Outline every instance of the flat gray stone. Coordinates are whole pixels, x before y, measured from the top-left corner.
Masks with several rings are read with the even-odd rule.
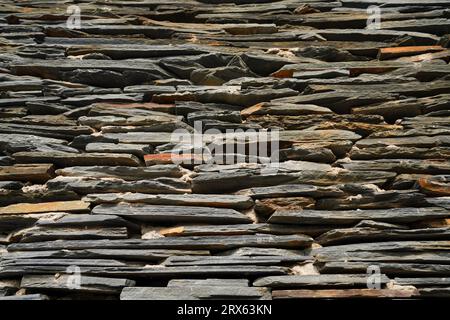
[[[232,209],[220,208],[208,208],[192,206],[180,206],[158,205],[134,204],[121,203],[119,204],[103,204],[93,207],[92,214],[106,215],[111,214],[139,221],[167,223],[165,224],[184,222],[192,222],[218,224],[229,223],[251,223],[250,218]]]
[[[132,203],[140,203],[152,205],[168,205],[172,206],[176,205],[185,206],[210,207],[223,208],[228,208],[238,210],[250,209],[254,204],[253,200],[249,197],[242,195],[222,195],[200,194],[193,194],[167,195],[163,194],[153,195],[141,193],[108,193],[104,194],[89,194],[83,199],[86,201],[95,204],[102,204],[107,203],[111,204],[123,202]]]
[[[355,224],[362,220],[369,220],[398,223],[408,223],[432,219],[448,217],[450,213],[444,209],[436,207],[428,207],[426,208],[399,208],[379,210],[350,210],[346,211],[338,210],[334,211],[324,210],[306,210],[294,212],[282,211],[275,212],[269,220],[269,223],[300,224],[321,224],[342,225]]]
[[[280,236],[264,235],[257,234],[231,237],[227,236],[193,237],[182,237],[162,238],[147,240],[134,239],[122,240],[90,240],[68,241],[64,240],[34,243],[24,243],[12,244],[8,246],[8,251],[32,251],[36,250],[40,251],[65,249],[69,250],[86,249],[172,249],[195,250],[225,250],[243,247],[278,248],[283,249],[309,247],[313,239],[307,236],[297,235]]]
[[[22,278],[21,287],[33,291],[39,290],[40,291],[55,291],[76,292],[100,294],[119,294],[124,287],[131,287],[135,285],[135,282],[131,280],[123,279],[106,278],[85,276],[81,275],[80,280],[79,287],[69,285],[71,282],[70,275],[66,275],[35,275],[29,276],[27,275]]]
[[[260,278],[253,282],[253,286],[258,287],[281,288],[306,288],[310,287],[323,288],[362,288],[367,287],[367,274],[347,274],[343,275],[337,274],[321,274],[319,275],[301,275],[273,276]],[[390,280],[384,275],[382,275],[380,280],[380,285],[384,285]]]

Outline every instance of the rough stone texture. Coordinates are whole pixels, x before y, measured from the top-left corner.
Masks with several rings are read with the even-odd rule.
[[[70,287],[66,284],[70,283],[70,279],[68,275],[57,275],[51,276],[23,276],[20,287],[28,289],[31,291],[41,290],[48,291],[63,291],[102,294],[116,294],[121,292],[124,287],[132,287],[136,282],[125,279],[117,279],[94,277],[81,277],[80,286],[78,287]]]
[[[93,207],[92,214],[97,214],[106,215],[110,214],[128,218],[129,219],[143,221],[151,223],[166,223],[166,224],[183,222],[212,223],[240,223],[251,222],[250,218],[232,209],[218,208],[209,208],[190,206],[169,206],[157,205],[135,204],[103,204]]]
[[[31,213],[57,212],[85,212],[89,211],[89,203],[81,201],[66,201],[62,202],[51,202],[45,203],[25,204],[15,204],[0,208],[0,215],[30,214]]]
[[[219,299],[231,299],[229,298],[252,300],[264,300],[271,299],[268,290],[264,288],[240,287],[226,287],[214,286],[210,287],[204,286],[191,286],[189,287],[172,287],[162,288],[158,287],[134,288],[132,287],[123,289],[121,296],[121,300],[196,300]]]
[[[237,299],[375,297],[384,298],[449,297],[450,255],[450,21],[448,0],[242,0],[36,1],[3,0],[0,9],[0,300],[85,299]],[[66,288],[69,266],[79,266],[83,277],[80,288]],[[77,30],[67,26],[69,4],[80,6],[81,27]],[[380,267],[381,289],[370,289],[365,278],[372,267]],[[382,7],[381,25],[369,25],[371,17],[366,8],[373,5]]]
[[[322,290],[276,290],[272,292],[273,299],[288,299],[311,298],[319,298],[321,299],[326,298],[330,299],[337,298],[412,298],[419,295],[418,289],[411,290],[399,289],[401,290],[385,289],[345,289],[341,290],[327,289]]]
[[[28,181],[38,183],[44,183],[53,177],[54,177],[54,170],[53,165],[49,164],[23,165],[8,166],[0,167],[0,181],[22,181],[26,182]]]
[[[338,210],[334,211],[326,210],[313,210],[291,211],[278,211],[270,218],[269,222],[273,223],[300,224],[319,224],[344,225],[355,224],[362,220],[370,219],[377,221],[404,223],[408,223],[438,218],[444,218],[450,215],[450,211],[437,207],[429,207],[425,208],[407,208],[376,210],[352,210],[346,211]]]
[[[310,287],[323,288],[330,287],[328,288],[336,287],[334,288],[343,287],[361,287],[363,288],[367,286],[367,275],[328,275],[324,275],[310,275],[288,276],[276,276],[261,278],[256,280],[252,285],[259,287],[282,288],[295,288]],[[380,282],[381,285],[385,285],[389,280],[384,274]]]

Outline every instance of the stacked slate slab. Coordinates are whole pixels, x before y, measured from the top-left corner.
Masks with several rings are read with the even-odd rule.
[[[208,0],[66,1],[2,0],[0,12],[0,300],[95,299],[154,300],[349,298],[389,298],[450,297],[450,4],[448,0],[306,0],[224,1]],[[259,133],[267,134],[277,156],[265,153],[257,139]],[[80,26],[67,24],[78,20],[72,4],[79,7]],[[198,133],[205,133],[200,144],[193,142]]]

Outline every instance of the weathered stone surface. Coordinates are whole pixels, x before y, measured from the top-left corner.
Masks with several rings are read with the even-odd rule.
[[[94,153],[78,154],[62,152],[18,152],[13,155],[16,160],[21,163],[53,163],[60,167],[81,165],[82,166],[104,165],[119,166],[139,166],[140,162],[138,158],[130,154],[110,153]]]
[[[374,253],[380,253],[384,251],[393,253],[398,252],[415,252],[431,250],[430,251],[448,250],[449,245],[448,241],[386,241],[388,242],[368,243],[353,244],[338,246],[333,246],[314,249],[315,253],[321,254],[350,252],[361,253],[365,253],[374,251]]]
[[[115,64],[114,61],[104,60],[56,60],[50,65],[43,63],[39,60],[31,60],[26,63],[12,65],[13,72],[18,75],[22,75],[45,76],[57,80],[82,83],[89,85],[104,87],[112,87],[107,83],[112,79],[122,87],[136,84],[142,81],[169,78],[169,74],[155,64],[149,63],[143,63],[139,60],[133,61],[131,60],[125,64],[119,65]],[[102,30],[109,27],[103,26]],[[112,72],[107,70],[112,68]]]
[[[333,91],[329,91],[328,88],[323,92],[313,93],[306,95],[302,95],[294,97],[280,98],[271,102],[282,103],[305,104],[311,104],[328,107],[333,111],[339,113],[348,113],[352,107],[368,105],[394,100],[396,97],[389,93],[367,92],[362,93],[343,91],[339,92]]]
[[[182,222],[199,222],[215,224],[218,223],[240,223],[251,222],[250,218],[232,209],[218,208],[209,208],[190,206],[149,205],[143,204],[131,204],[122,203],[118,204],[103,204],[93,207],[92,214],[97,214],[106,215],[110,214],[124,217],[135,220],[149,222],[158,222],[168,224]]]
[[[80,149],[81,150],[85,150],[86,146],[91,143],[112,143],[116,144],[120,141],[117,139],[108,138],[102,135],[80,135],[76,137],[75,137],[69,145],[74,148]]]
[[[170,257],[165,260],[163,264],[169,267],[176,266],[193,266],[212,265],[210,266],[219,265],[278,265],[284,263],[290,263],[308,260],[308,257],[287,257],[277,256],[255,257],[250,257],[242,256],[244,257],[234,256],[220,256],[200,257],[179,256],[175,257]]]
[[[354,91],[363,90],[370,94],[374,92],[382,92],[385,94],[393,93],[410,97],[421,97],[440,94],[444,94],[448,93],[446,86],[449,84],[442,80],[436,80],[438,81],[429,82],[425,89],[420,83],[414,82],[406,84],[402,83],[393,85],[381,84],[372,84],[361,87],[353,87],[350,85],[308,85],[307,89],[308,93],[317,93],[327,91],[345,91],[349,92]]]
[[[0,180],[5,181],[29,181],[38,183],[41,182],[45,182],[53,177],[54,177],[54,170],[53,165],[49,164],[38,164],[36,165],[19,165],[4,167],[0,167]]]
[[[278,211],[273,214],[269,220],[270,223],[301,224],[323,224],[340,225],[353,224],[366,219],[380,221],[398,223],[409,223],[422,220],[427,220],[442,217],[440,218],[448,217],[449,213],[448,210],[436,207],[430,207],[428,208],[401,208],[378,210],[354,210],[344,211],[314,210],[292,211]]]
[[[427,178],[423,177],[418,180],[418,184],[423,192],[432,196],[446,196],[450,195],[450,176],[442,175],[444,176],[435,176]]]
[[[118,299],[124,287],[124,298],[213,299],[271,299],[271,288],[275,298],[322,297],[383,297],[388,298],[449,297],[448,285],[432,279],[450,276],[450,195],[448,188],[450,149],[450,49],[449,0],[339,0],[271,1],[236,0],[108,1],[81,1],[81,29],[70,29],[65,1],[9,1],[0,7],[0,232],[0,296],[12,299]],[[366,289],[366,274],[375,264],[388,276],[408,279],[402,284],[382,278],[381,289]],[[70,266],[78,266],[83,277],[91,282],[71,291],[64,287]],[[379,26],[370,11],[374,5],[383,9]],[[268,288],[248,285],[269,280]],[[126,279],[137,282],[134,290]]]
[[[447,209],[448,210],[450,210],[450,197],[438,197],[434,198],[427,198],[426,200],[429,204]]]
[[[274,198],[257,200],[255,203],[255,212],[264,216],[269,216],[274,212],[279,209],[290,210],[300,210],[304,208],[313,208],[315,204],[314,200],[310,198],[298,197],[293,197],[291,198]]]
[[[164,177],[175,178],[179,178],[184,174],[183,169],[175,165],[155,165],[157,166],[145,167],[138,167],[116,166],[112,167],[108,166],[96,166],[68,167],[56,170],[56,172],[59,176],[76,177],[108,178],[118,178],[126,180],[151,179]]]
[[[154,205],[172,205],[208,207],[227,208],[238,210],[250,209],[254,204],[253,200],[249,197],[242,195],[220,195],[194,194],[172,195],[167,195],[163,194],[159,195],[153,195],[138,193],[125,193],[123,194],[111,193],[105,194],[90,194],[83,198],[83,200],[94,204],[113,203],[127,202],[130,203],[142,203]]]
[[[124,102],[101,102],[95,103],[87,107],[89,116],[112,116],[116,117],[118,116],[126,118],[137,116],[142,116],[146,117],[151,116],[155,114],[161,116],[168,113],[171,114],[175,113],[175,104],[158,104],[150,102],[122,103]],[[168,119],[174,119],[168,115],[165,116],[170,118]]]
[[[167,286],[170,287],[187,287],[187,286],[191,287],[195,286],[196,287],[207,287],[211,286],[226,287],[249,287],[249,281],[246,279],[173,279],[175,280],[170,280]]]
[[[299,160],[315,162],[324,163],[331,163],[335,161],[336,157],[330,149],[324,148],[319,148],[313,149],[297,146],[293,146],[292,148],[280,150],[279,156],[281,161],[295,160]]]
[[[400,100],[394,101],[389,101],[384,103],[378,104],[371,106],[357,107],[352,109],[352,113],[359,114],[367,114],[380,115],[384,117],[385,119],[391,123],[396,120],[405,117],[413,117],[422,114],[422,106],[420,102],[413,98],[411,99]]]
[[[387,263],[377,262],[377,265],[386,273],[392,275],[408,277],[412,276],[427,277],[448,276],[450,272],[448,264],[420,264],[412,262],[410,263]],[[325,264],[320,269],[321,272],[332,273],[361,273],[374,263],[372,262],[330,262]]]
[[[34,275],[32,276],[23,276],[21,283],[21,287],[31,290],[58,291],[79,292],[101,294],[119,294],[124,287],[131,287],[135,285],[134,281],[126,279],[119,279],[95,277],[81,276],[80,281],[80,287],[66,285],[70,282],[70,275]]]
[[[111,263],[103,264],[99,261],[93,260],[88,260],[88,266],[83,263],[86,260],[79,260],[82,274],[89,276],[110,277],[126,276],[128,278],[144,278],[152,277],[152,279],[164,279],[194,277],[235,277],[239,276],[252,277],[287,274],[289,268],[276,266],[217,266],[197,267],[193,266],[185,267],[163,267],[159,266],[153,267],[140,267],[128,266],[115,262],[115,265]],[[69,265],[61,264],[61,262],[75,263],[68,259],[59,261],[54,265],[33,265],[34,259],[21,266],[2,266],[1,276],[20,276],[26,274],[39,274],[60,273],[65,272]]]
[[[403,285],[411,285],[419,288],[420,287],[448,287],[450,283],[450,279],[445,277],[439,278],[427,277],[429,278],[395,278],[394,280],[396,284]]]
[[[79,177],[64,177],[60,176],[48,181],[47,185],[49,189],[58,190],[71,190],[81,194],[99,193],[130,192],[142,192],[160,194],[165,193],[172,194],[170,193],[179,194],[190,193],[190,185],[187,183],[177,179],[171,178],[160,178],[145,180],[138,180],[128,181],[117,178],[101,178]]]
[[[448,159],[450,156],[450,149],[441,147],[429,148],[401,147],[390,145],[388,146],[379,147],[371,148],[366,148],[362,149],[356,148],[352,149],[349,156],[353,160],[363,160],[386,159],[438,159],[436,158]]]
[[[218,111],[209,111],[203,110],[205,111],[190,112],[192,113],[187,114],[187,122],[194,126],[196,121],[201,121],[205,122],[207,120],[213,120],[226,122],[231,123],[241,124],[242,121],[241,114],[237,111],[222,110]]]
[[[387,229],[381,230],[368,227],[361,227],[359,228],[353,228],[337,229],[329,231],[316,238],[316,241],[322,245],[329,245],[347,243],[352,243],[372,241],[374,242],[378,241],[407,240],[429,240],[450,239],[450,228],[437,228],[417,229],[403,230]]]
[[[118,127],[122,126],[126,127],[133,126],[142,126],[149,129],[143,131],[151,131],[150,128],[154,128],[153,131],[170,132],[179,127],[183,127],[179,117],[172,115],[154,111],[146,111],[147,116],[134,115],[130,113],[128,118],[117,116],[106,116],[108,115],[101,116],[81,117],[77,120],[82,124],[95,128],[95,129],[104,131],[104,127]]]
[[[371,220],[363,220],[356,225],[355,224],[355,228],[359,228],[359,227],[363,228],[367,227],[370,228],[381,229],[379,230],[386,229],[408,229],[408,227],[402,225],[396,224],[387,223],[383,222],[379,222]]]
[[[410,56],[417,55],[429,52],[441,51],[445,49],[440,46],[412,46],[410,47],[397,47],[383,48],[379,49],[378,58],[380,60],[385,60],[399,57],[404,56]]]
[[[198,225],[186,225],[169,228],[165,228],[159,231],[159,233],[167,237],[182,236],[197,236],[220,235],[227,235],[232,236],[236,235],[257,234],[257,233],[278,235],[289,234],[304,234],[314,236],[330,230],[327,226],[293,226],[270,224],[256,223],[258,224],[244,224],[222,225],[210,225],[206,226]]]
[[[322,299],[326,298],[330,299],[337,298],[411,298],[419,295],[418,289],[399,290],[387,289],[351,289],[337,290],[333,289],[313,290],[304,290],[276,290],[272,291],[272,295],[273,299],[288,299],[311,298],[317,298]]]
[[[8,166],[13,165],[13,161],[14,162],[12,157],[6,156],[0,156],[0,164],[4,166]]]
[[[214,193],[234,191],[242,189],[257,187],[267,187],[282,184],[311,184],[321,186],[328,186],[341,183],[350,183],[356,181],[363,183],[383,184],[390,178],[394,177],[395,173],[380,171],[358,171],[356,172],[338,168],[325,171],[310,167],[312,169],[293,172],[286,172],[280,171],[276,174],[264,174],[264,171],[248,169],[246,170],[224,170],[220,172],[208,172],[202,173],[195,177],[192,182],[192,188],[195,193],[200,193],[207,192]]]
[[[279,104],[261,103],[245,109],[241,111],[241,115],[245,117],[252,115],[288,115],[292,116],[313,114],[333,113],[330,109],[323,107],[308,104],[304,105],[290,104]]]
[[[352,275],[347,274],[345,275],[323,274],[321,275],[310,275],[278,276],[274,276],[257,279],[257,280],[253,282],[253,286],[259,287],[282,288],[294,288],[311,287],[324,288],[329,287],[356,288],[360,287],[361,288],[367,287],[367,277],[365,274],[359,275],[358,274]],[[380,285],[384,285],[390,280],[384,275],[382,275]]]
[[[320,141],[312,142],[294,143],[293,146],[294,148],[297,147],[301,149],[312,149],[314,154],[314,149],[323,150],[323,148],[331,150],[336,157],[344,157],[351,149],[353,145],[352,141],[348,141],[342,140],[344,141]],[[329,152],[325,151],[327,154]]]
[[[89,203],[82,201],[64,201],[62,202],[51,202],[45,203],[25,204],[15,204],[0,208],[0,215],[4,215],[27,214],[34,213],[57,212],[85,212],[89,210]]]
[[[248,195],[255,199],[271,198],[282,197],[293,197],[300,196],[316,198],[327,197],[336,197],[343,196],[345,193],[338,188],[333,186],[327,187],[323,187],[311,185],[294,184],[290,185],[280,185],[272,187],[267,187],[253,188],[246,190],[239,191],[242,194]]]
[[[282,89],[264,89],[256,91],[247,89],[239,90],[239,87],[228,86],[223,86],[214,89],[191,92],[187,92],[171,94],[158,94],[153,96],[152,101],[158,103],[172,103],[178,100],[196,101],[204,103],[214,103],[212,102],[223,103],[243,107],[247,107],[261,102],[284,97],[288,97],[298,95],[297,91],[288,88]]]
[[[419,291],[421,295],[422,296],[426,297],[443,298],[448,298],[450,295],[450,288],[446,287],[447,288],[439,287],[432,287],[430,288],[420,288]]]
[[[302,251],[289,249],[272,248],[252,247],[240,247],[242,248],[233,249],[225,251],[218,253],[218,255],[231,256],[277,256],[275,255],[284,256],[290,256],[295,257],[304,256]]]
[[[57,240],[90,239],[126,239],[128,235],[127,229],[123,227],[97,228],[87,228],[83,229],[66,227],[62,228],[48,228],[41,226],[31,228],[22,230],[16,233],[11,236],[11,241],[18,242],[33,242]]]
[[[404,159],[400,160],[394,159],[378,159],[376,160],[354,160],[347,162],[342,162],[341,164],[345,169],[358,171],[359,170],[389,171],[393,171],[399,173],[412,173],[435,174],[444,174],[450,172],[450,163],[446,160],[422,160]]]
[[[102,215],[80,214],[63,214],[65,215],[54,217],[55,218],[44,217],[38,220],[36,223],[37,226],[54,228],[81,227],[85,228],[92,227],[122,227],[137,228],[137,226],[125,220],[120,217],[111,215]]]
[[[42,218],[45,219],[56,219],[67,214],[63,212],[61,213],[37,213],[25,214],[23,213],[7,215],[0,215],[0,232],[8,233],[12,231],[16,231],[20,229],[27,228],[32,226],[38,221]],[[79,215],[78,213],[75,215]]]
[[[43,137],[35,135],[27,134],[19,134],[15,133],[9,134],[3,134],[3,132],[0,136],[0,146],[2,149],[10,154],[12,154],[16,152],[33,151],[43,152],[56,151],[78,153],[78,150],[67,145],[67,141],[60,139],[51,138]]]
[[[337,249],[344,249],[341,251],[331,251],[323,253],[319,253],[315,255],[320,269],[322,269],[321,264],[325,263],[324,268],[330,267],[335,261],[337,266],[343,266],[339,263],[354,263],[354,266],[349,266],[349,270],[360,262],[384,263],[399,264],[414,264],[418,265],[423,264],[423,268],[426,268],[428,264],[447,264],[449,259],[448,253],[443,250],[441,250],[434,252],[432,250],[424,252],[416,252],[413,250],[393,251],[390,252],[386,250],[375,251],[353,251],[349,254],[345,249],[344,245],[339,245],[343,247]],[[431,265],[429,271],[434,267]],[[329,249],[334,247],[325,247]],[[343,271],[337,271],[338,273]]]
[[[186,249],[190,250],[194,249],[207,250],[225,250],[240,247],[246,247],[251,246],[267,248],[295,248],[308,247],[312,242],[312,238],[298,235],[282,236],[258,235],[229,237],[225,236],[205,237],[177,237],[161,239],[143,240],[136,240],[130,239],[126,240],[122,240],[62,241],[57,241],[34,243],[29,243],[13,244],[7,247],[9,251],[16,251],[21,250],[25,251],[42,250],[71,249],[173,249]]]
[[[216,193],[235,191],[241,189],[253,187],[259,187],[287,183],[295,180],[295,176],[287,174],[255,175],[257,174],[256,170],[247,170],[247,172],[243,171],[239,172],[220,172],[206,173],[199,175],[193,179],[192,184],[193,191],[196,193],[207,193],[205,192]]]
[[[7,252],[2,257],[6,260],[31,259],[113,259],[117,259],[133,261],[139,261],[160,262],[171,256],[183,255],[196,256],[205,256],[209,255],[209,251],[205,250],[183,250],[161,249],[94,249],[72,250],[61,249],[56,251],[27,251]]]
[[[70,139],[75,136],[85,134],[90,134],[94,132],[90,127],[84,126],[66,126],[44,125],[35,125],[31,124],[29,125],[9,123],[4,123],[0,123],[0,132],[3,134],[20,134],[21,136],[26,135],[32,135],[60,139]]]
[[[29,188],[22,186],[18,189],[8,189],[2,188],[2,197],[0,197],[0,204],[4,206],[12,204],[23,203],[38,203],[43,202],[62,201],[66,201],[79,200],[80,196],[73,191],[65,190],[49,190],[44,186],[40,185],[35,188]]]
[[[442,136],[436,135],[438,136],[427,137],[429,136],[423,136],[388,138],[371,138],[360,140],[354,145],[359,148],[376,147],[386,147],[392,145],[402,147],[408,147],[427,148],[439,146],[449,146],[449,136]]]
[[[424,195],[414,190],[406,190],[402,191],[383,191],[356,195],[344,198],[325,198],[317,200],[315,207],[316,209],[325,210],[366,209],[400,208],[403,207],[412,206],[419,207],[426,204],[425,197]]]
[[[279,140],[284,142],[293,143],[316,143],[326,141],[336,141],[336,142],[349,140],[353,141],[358,140],[361,136],[350,131],[346,130],[316,130],[312,131],[292,130],[279,131]],[[141,144],[160,145],[169,143],[183,139],[183,141],[192,141],[192,136],[187,132],[181,132],[172,135],[164,132],[159,133],[145,132],[132,132],[128,133],[105,133],[104,136],[110,139],[115,139],[122,143],[132,143]],[[246,137],[254,139],[257,137],[256,133],[254,132],[238,132],[226,135],[210,134],[204,134],[203,138],[205,142],[221,139],[222,141],[228,138],[240,138],[245,139]]]
[[[16,295],[0,297],[0,300],[7,301],[36,301],[49,300],[48,296],[40,294],[29,294],[27,295]]]
[[[124,288],[121,294],[121,300],[194,300],[217,299],[237,298],[251,300],[267,300],[271,298],[268,290],[264,288],[238,287],[214,287],[192,287],[188,288],[182,287],[165,288],[155,287],[140,288],[136,287]]]
[[[2,261],[2,267],[17,267],[38,266],[44,267],[63,266],[67,267],[74,264],[77,259],[19,259],[17,260],[8,260]],[[110,267],[125,267],[128,265],[125,263],[117,260],[107,259],[79,259],[79,266],[87,266]]]
[[[246,118],[247,123],[252,123],[257,124],[263,127],[272,128],[281,128],[285,130],[302,130],[312,128],[316,130],[350,130],[355,132],[356,134],[365,136],[373,132],[400,128],[396,125],[390,125],[383,123],[382,117],[378,115],[350,114],[338,114],[330,113],[328,114],[319,114],[294,116],[290,115],[251,115]],[[326,140],[330,139],[329,135]]]
[[[144,160],[147,166],[159,165],[172,164],[178,164],[186,166],[191,166],[195,164],[201,164],[205,162],[203,155],[191,154],[187,154],[165,153],[160,154],[148,154],[144,156]]]
[[[141,157],[150,152],[151,152],[151,148],[147,145],[125,144],[98,143],[91,143],[86,146],[86,152],[101,153],[112,153],[116,154],[121,153],[134,155],[138,157]]]
[[[109,139],[113,139],[121,143],[130,144],[146,144],[154,146],[160,145],[172,142],[172,138],[170,134],[166,132],[159,133],[151,132],[132,132],[128,133],[105,133],[103,136]]]
[[[392,189],[400,190],[413,189],[417,189],[417,185],[416,184],[418,180],[419,179],[428,175],[420,174],[398,174],[392,182]]]
[[[0,297],[2,297],[12,295],[20,289],[20,281],[15,279],[13,280],[8,279],[4,280],[1,280],[0,283]]]

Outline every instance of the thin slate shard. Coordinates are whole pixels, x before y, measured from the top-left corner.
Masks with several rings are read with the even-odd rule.
[[[75,291],[87,293],[104,294],[115,294],[120,292],[125,287],[133,286],[135,282],[130,280],[124,279],[103,278],[95,277],[81,277],[80,286],[78,287],[70,287],[66,285],[71,280],[66,276],[60,276],[57,275],[53,276],[26,276],[22,278],[21,287],[31,290],[61,291]]]
[[[39,1],[3,0],[0,13],[0,300],[121,299],[125,300],[302,299],[450,297],[450,165],[450,27],[449,0],[265,0],[83,1],[76,3],[55,0]],[[69,4],[80,8],[80,25],[75,27],[67,12]],[[380,269],[379,287],[370,286],[367,274]],[[80,287],[67,287],[74,271],[82,273]],[[381,8],[379,24],[376,7]]]
[[[240,223],[251,222],[251,219],[244,215],[232,209],[213,208],[209,208],[190,206],[167,206],[135,204],[122,204],[124,203],[115,205],[105,204],[97,206],[92,210],[92,214],[101,214],[105,215],[110,214],[116,215],[130,219],[143,221],[153,223],[157,222],[164,223],[190,222],[207,223]]]

